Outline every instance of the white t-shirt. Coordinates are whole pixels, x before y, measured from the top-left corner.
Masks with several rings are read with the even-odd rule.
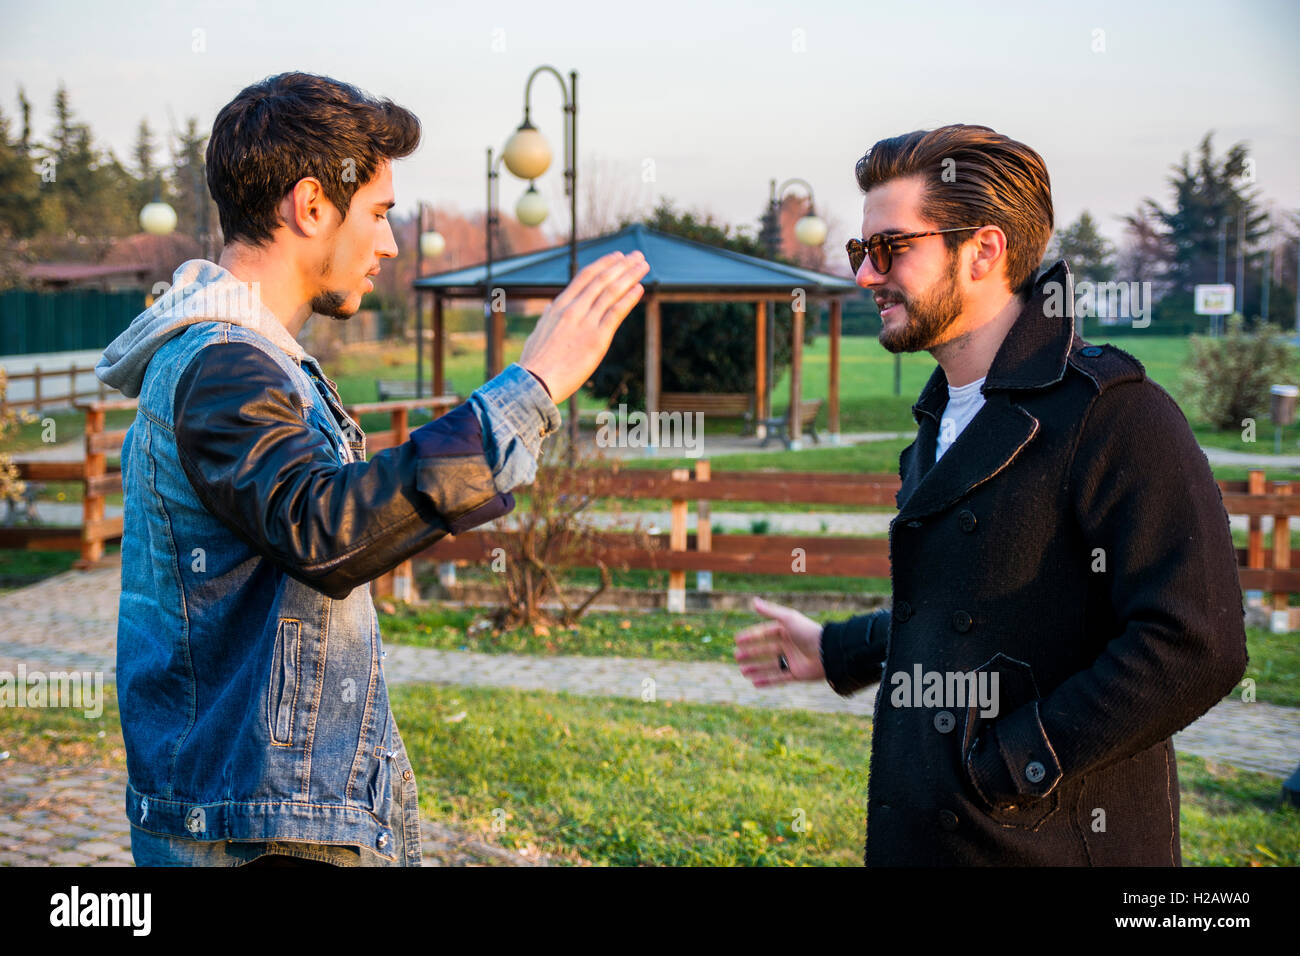
[[[986,401],[980,390],[986,376],[966,385],[958,387],[948,386],[949,400],[942,414],[936,452],[936,462],[953,443]]]

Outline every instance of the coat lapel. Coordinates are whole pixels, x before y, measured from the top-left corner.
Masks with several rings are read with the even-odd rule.
[[[1016,402],[1018,392],[1047,387],[1062,380],[1070,349],[1075,344],[1072,281],[1064,259],[1059,261],[1035,283],[1034,292],[999,348],[982,387],[985,403],[937,464],[935,458],[941,416],[948,399],[947,380],[941,366],[937,366],[912,411],[918,423],[917,439],[900,455],[899,520],[915,519],[943,510],[1007,467],[1040,430],[1039,420]]]

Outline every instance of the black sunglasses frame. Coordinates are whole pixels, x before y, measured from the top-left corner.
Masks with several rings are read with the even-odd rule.
[[[983,228],[983,226],[968,226],[932,231],[896,234],[878,233],[874,234],[866,240],[859,238],[850,238],[845,246],[855,277],[866,258],[870,257],[873,267],[881,275],[887,274],[892,266],[894,245],[921,238]]]

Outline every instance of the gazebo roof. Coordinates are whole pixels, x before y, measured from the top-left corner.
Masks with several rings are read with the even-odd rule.
[[[643,252],[651,270],[641,282],[648,292],[684,292],[752,294],[784,294],[801,287],[811,294],[832,295],[858,292],[858,287],[852,279],[765,260],[660,232],[638,223],[607,235],[580,241],[577,250],[578,269],[611,252]],[[491,285],[516,294],[548,295],[557,293],[569,283],[569,248],[567,244],[493,261]],[[420,278],[413,283],[416,288],[437,290],[445,295],[483,295],[487,270],[484,264]]]

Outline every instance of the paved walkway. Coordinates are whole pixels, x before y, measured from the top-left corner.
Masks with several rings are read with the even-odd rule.
[[[637,699],[652,687],[656,699],[871,715],[874,690],[843,699],[823,684],[802,684],[763,690],[754,688],[731,664],[639,659],[495,655],[391,645],[384,664],[390,681],[514,688]],[[121,769],[73,769],[30,765],[0,750],[0,864],[130,865],[129,828],[122,811],[125,774]],[[0,671],[15,673],[20,662],[31,670],[103,671],[106,682],[114,680],[115,636],[120,569],[112,565],[93,571],[62,574],[0,597]],[[1179,750],[1281,778],[1290,774],[1300,757],[1300,709],[1227,699],[1174,738]],[[554,862],[535,851],[508,851],[491,845],[474,833],[425,821],[426,865],[545,865]]]

